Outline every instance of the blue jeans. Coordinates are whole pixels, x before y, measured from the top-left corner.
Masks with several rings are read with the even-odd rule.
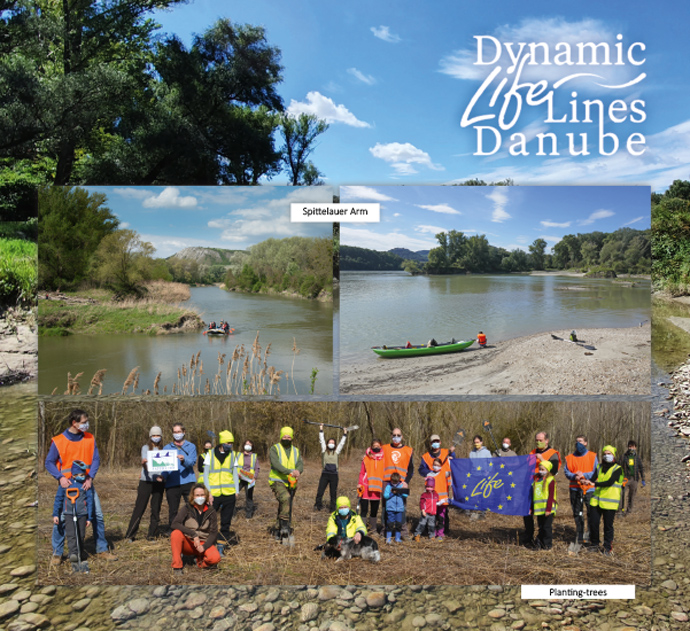
[[[105,534],[105,527],[103,514],[99,498],[94,487],[92,487],[96,518],[92,525],[96,542],[96,553],[108,552],[108,543]],[[54,525],[52,533],[52,541],[53,555],[62,556],[64,552],[65,532],[64,517],[64,513],[60,512],[60,521],[58,525]]]

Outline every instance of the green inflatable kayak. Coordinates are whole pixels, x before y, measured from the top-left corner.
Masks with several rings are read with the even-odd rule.
[[[396,358],[429,355],[441,354],[457,352],[464,350],[474,343],[474,338],[473,340],[441,344],[434,346],[420,345],[416,345],[408,347],[400,346],[391,346],[373,347],[372,350],[378,355],[385,358]]]

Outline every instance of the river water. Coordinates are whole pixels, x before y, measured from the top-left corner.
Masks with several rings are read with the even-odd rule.
[[[554,275],[534,276],[525,274],[489,275],[415,276],[402,272],[342,272],[340,302],[340,360],[347,363],[377,361],[369,347],[387,344],[424,343],[433,337],[440,342],[474,338],[481,329],[492,343],[547,331],[568,329],[632,327],[651,317],[650,281],[635,279],[633,286],[604,279],[588,279]]]
[[[329,303],[273,296],[227,292],[216,287],[191,287],[191,298],[183,305],[196,309],[205,322],[227,320],[236,331],[227,337],[207,337],[200,331],[161,336],[149,336],[138,334],[106,335],[76,335],[39,338],[39,394],[50,394],[57,387],[56,395],[66,390],[67,374],[85,373],[80,382],[82,392],[86,392],[93,374],[100,369],[106,369],[103,394],[120,392],[129,373],[137,365],[140,369],[139,389],[152,389],[157,372],[161,371],[160,393],[167,384],[169,395],[176,380],[178,368],[189,363],[191,356],[200,351],[203,364],[202,392],[206,378],[213,379],[219,368],[218,353],[225,354],[228,361],[236,347],[242,345],[250,349],[259,330],[259,342],[264,349],[271,343],[268,365],[294,376],[288,383],[284,376],[279,383],[280,394],[304,396],[310,394],[312,369],[318,369],[314,391],[314,395],[329,396],[333,390],[333,305]],[[292,352],[295,342],[299,353]],[[223,364],[223,381],[227,366]]]

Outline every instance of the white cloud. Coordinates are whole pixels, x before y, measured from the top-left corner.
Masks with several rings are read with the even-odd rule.
[[[112,192],[123,197],[133,199],[145,199],[151,195],[150,189],[140,188],[135,188],[130,187],[126,188],[114,188]]]
[[[598,220],[613,216],[615,213],[609,210],[602,209],[594,212],[586,219],[578,221],[578,225],[589,225],[593,223]]]
[[[542,226],[547,227],[555,227],[566,228],[570,226],[572,222],[569,221],[567,222],[560,223],[547,220],[546,221],[542,221],[540,222]]]
[[[372,249],[379,251],[387,251],[391,249],[400,247],[409,249],[413,251],[424,250],[433,248],[438,246],[436,240],[432,237],[428,238],[416,237],[413,235],[406,233],[393,232],[389,233],[378,233],[366,228],[349,227],[342,223],[340,238],[342,244],[347,245]]]
[[[401,38],[397,35],[390,32],[390,27],[382,25],[378,27],[371,27],[371,31],[374,35],[376,37],[384,41],[391,43],[397,43],[401,41]]]
[[[371,127],[370,124],[358,119],[343,105],[336,105],[333,100],[323,95],[317,91],[312,91],[307,94],[307,102],[298,102],[293,99],[287,109],[287,113],[292,116],[296,117],[303,113],[308,114],[314,114],[320,119],[324,120],[328,123],[342,123],[352,127],[367,128]]]
[[[505,43],[513,42],[512,49],[516,54],[520,43],[545,43],[548,47],[550,65],[545,65],[541,48],[536,49],[536,65],[525,64],[520,80],[534,81],[544,79],[552,82],[572,74],[584,72],[597,74],[601,78],[589,77],[577,80],[578,87],[621,84],[628,82],[642,73],[642,68],[631,64],[615,65],[615,48],[617,31],[612,29],[600,20],[588,19],[572,22],[559,17],[546,18],[526,18],[515,25],[504,25],[497,28],[490,35],[503,44],[500,49],[489,39],[478,40],[473,38],[471,46],[453,52],[439,60],[440,72],[461,80],[479,80],[485,78],[498,64],[504,71],[514,64],[507,51]],[[564,47],[555,48],[558,43],[569,44],[572,61],[576,64],[579,54],[577,43],[608,43],[611,65],[555,65],[554,58]],[[482,65],[477,65],[479,41],[482,41]],[[586,51],[583,61],[588,64],[590,60],[590,52]],[[520,59],[526,58],[530,50],[525,47]],[[495,57],[500,53],[498,60],[493,64],[489,64]],[[644,51],[637,50],[638,56],[644,56]],[[603,59],[602,51],[598,50],[599,59]],[[574,82],[569,82],[566,86],[574,86]]]
[[[622,225],[625,226],[631,225],[633,224],[641,221],[645,219],[645,217],[644,216],[640,216]]]
[[[395,218],[402,216],[401,213],[393,213],[393,217],[397,217]]]
[[[494,203],[491,222],[501,223],[511,218],[511,215],[504,209],[508,202],[508,194],[504,187],[495,187],[486,197]]]
[[[132,225],[128,222],[121,222],[118,227],[118,228],[122,229],[126,229],[130,227]]]
[[[340,189],[340,194],[341,200],[350,202],[355,200],[364,201],[384,202],[385,201],[398,201],[397,199],[383,193],[379,190],[375,188],[366,186],[342,186]]]
[[[376,79],[371,75],[366,75],[360,71],[356,68],[352,67],[347,70],[347,72],[358,80],[370,86],[376,84]]]
[[[430,158],[429,154],[409,143],[402,143],[395,142],[384,144],[378,143],[373,147],[368,149],[374,157],[381,159],[391,164],[398,175],[410,175],[418,172],[412,165],[419,164],[427,167],[433,170],[445,170],[442,166],[433,163]]]
[[[453,208],[449,204],[426,205],[419,205],[418,203],[417,207],[424,209],[434,212],[446,214],[455,214],[459,215],[463,213]]]
[[[143,206],[147,208],[193,208],[197,206],[197,199],[192,196],[181,196],[179,189],[174,187],[166,187],[157,195],[151,195],[143,201]]]
[[[430,225],[418,225],[413,229],[417,232],[425,234],[430,234],[435,235],[442,232],[449,232],[446,228]]]

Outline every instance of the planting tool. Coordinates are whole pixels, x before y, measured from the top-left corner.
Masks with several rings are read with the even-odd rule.
[[[484,429],[489,432],[490,435],[494,444],[496,452],[500,451],[499,450],[498,445],[496,441],[492,432],[492,428],[491,424],[489,420],[484,420],[482,424],[483,424]]]
[[[341,426],[332,424],[318,422],[310,421],[306,419],[302,419],[302,421],[308,424],[317,425],[322,425],[325,427],[337,428],[337,429],[350,431],[358,429],[359,427],[358,425],[354,425],[346,427]]]
[[[290,498],[289,505],[289,515],[287,536],[283,536],[281,532],[281,543],[291,548],[293,548],[295,544],[295,540],[292,527],[293,506],[294,496],[296,492],[297,483],[297,479],[289,473],[288,478],[288,490]]]
[[[454,446],[458,447],[462,444],[465,438],[466,433],[464,429],[459,429],[456,433],[452,441]]]
[[[67,488],[65,492],[72,505],[72,511],[73,523],[75,531],[76,549],[77,555],[70,555],[70,560],[72,563],[76,572],[84,571],[88,571],[88,567],[84,570],[82,568],[80,534],[78,523],[76,500],[80,497],[80,492],[78,488],[72,488]],[[72,560],[76,557],[76,561]]]

